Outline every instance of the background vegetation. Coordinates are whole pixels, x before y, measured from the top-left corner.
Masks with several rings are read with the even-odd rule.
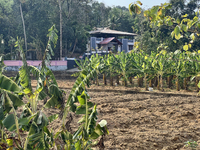
[[[54,51],[56,55],[52,58],[57,60],[60,56],[60,45],[62,44],[62,56],[65,56],[74,50],[82,53],[86,50],[86,46],[90,31],[95,27],[109,27],[113,29],[130,32],[134,31],[130,27],[134,25],[134,17],[129,14],[128,8],[119,6],[111,8],[112,7],[106,7],[105,4],[101,3],[91,0],[59,0],[61,1],[53,0],[24,0],[26,1],[18,0],[0,0],[0,40],[4,39],[4,44],[0,47],[1,53],[10,53],[12,50],[17,37],[22,37],[24,41],[24,27],[26,32],[27,49],[31,51],[36,51],[37,55],[33,58],[41,60],[41,52],[44,53],[44,44],[47,42],[46,37],[48,29],[55,23],[58,30],[59,40],[62,35],[62,43],[59,42],[57,43],[57,47]],[[23,27],[22,16],[23,16],[25,26]],[[7,59],[11,59],[11,55],[5,58]],[[60,28],[60,20],[62,24],[62,28]],[[22,9],[22,14],[20,11],[20,5]],[[61,5],[61,9],[59,6],[59,1]],[[63,31],[61,36],[60,31]]]
[[[13,47],[17,37],[21,37],[25,44],[23,49],[36,52],[34,59],[42,60],[42,54],[44,51],[44,46],[47,41],[45,36],[49,28],[55,23],[59,32],[58,34],[60,42],[57,43],[57,48],[54,50],[55,54],[54,59],[60,58],[60,52],[63,57],[71,54],[72,51],[82,53],[86,50],[86,46],[90,31],[97,27],[108,27],[112,29],[129,32],[133,32],[139,35],[137,39],[138,41],[142,41],[140,47],[149,53],[156,50],[161,43],[167,44],[169,51],[174,51],[178,49],[180,45],[188,40],[183,37],[174,47],[174,43],[170,36],[172,29],[164,25],[157,28],[152,28],[149,22],[145,19],[144,14],[145,10],[143,8],[140,15],[130,15],[128,8],[119,6],[112,7],[105,6],[105,4],[92,0],[40,0],[0,0],[0,52],[6,54],[11,52],[15,52]],[[184,0],[169,0],[173,7],[165,13],[175,18],[181,18],[181,15],[188,14],[188,18],[193,18],[198,7],[198,0],[191,0],[187,2]],[[198,39],[193,46],[193,48],[198,48]],[[4,59],[14,59],[14,57],[9,55]]]

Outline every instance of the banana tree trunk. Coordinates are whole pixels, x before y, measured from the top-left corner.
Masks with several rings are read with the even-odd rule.
[[[195,82],[196,87],[196,91],[199,92],[199,87],[198,86],[199,80],[197,76]]]
[[[116,82],[118,86],[119,84],[119,75],[116,76]]]
[[[154,86],[155,87],[157,87],[158,83],[158,80],[156,75],[153,80]]]
[[[106,74],[104,72],[103,77],[104,85],[107,85]]]
[[[181,81],[179,82],[180,86],[180,89],[184,89],[184,79],[182,78],[178,81]]]
[[[157,88],[159,91],[160,89],[160,83],[159,74],[157,77],[157,83],[158,81]]]
[[[124,79],[124,86],[127,86],[127,81],[128,80]]]
[[[110,76],[110,86],[113,86],[113,76]]]
[[[177,75],[176,80],[176,90],[179,91],[180,91],[179,78]]]
[[[98,76],[97,74],[96,81],[96,85],[99,86],[99,81]]]
[[[137,80],[138,84],[138,87],[141,87],[141,78],[139,76]]]
[[[95,78],[93,78],[93,84],[95,84]]]
[[[173,76],[171,75],[167,77],[168,87],[169,88],[171,89],[173,85],[172,82]]]
[[[141,77],[140,80],[141,87],[143,87],[143,79],[145,78]]]
[[[161,74],[160,79],[160,83],[161,91],[165,90],[163,88],[163,79]]]
[[[131,84],[132,85],[133,84],[133,80],[131,75],[129,78],[130,85]]]
[[[142,87],[143,85],[143,77],[138,77],[138,87]]]
[[[184,78],[184,89],[187,90],[188,90],[187,78]]]
[[[153,87],[153,83],[152,85],[153,79],[152,79],[150,80],[149,81],[149,87]]]
[[[147,81],[146,77],[146,73],[144,76],[144,78],[145,90],[148,91]]]

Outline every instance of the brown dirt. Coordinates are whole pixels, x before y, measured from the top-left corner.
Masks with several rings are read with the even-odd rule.
[[[110,133],[105,140],[105,149],[112,150],[165,150],[186,149],[183,143],[191,139],[200,143],[200,136],[200,98],[196,96],[198,94],[184,91],[178,92],[162,92],[156,91],[150,92],[146,92],[141,89],[128,87],[116,86],[112,87],[108,86],[97,86],[93,85],[88,90],[92,102],[96,103],[97,105],[99,116],[99,121],[104,118],[108,123],[108,129]],[[66,93],[66,97],[68,97],[71,88],[75,80],[73,78],[69,80],[58,80],[58,83],[61,88],[65,89]],[[79,116],[72,114],[74,119],[71,126],[73,132],[77,127],[77,123]],[[56,130],[59,128],[61,121],[59,120],[49,126]],[[46,110],[44,111],[48,114],[57,113],[58,111],[54,109]]]

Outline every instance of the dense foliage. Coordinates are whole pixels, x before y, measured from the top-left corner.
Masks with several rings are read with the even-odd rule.
[[[128,81],[132,87],[134,79],[138,80],[135,86],[140,87],[144,87],[146,91],[150,87],[154,87],[164,92],[164,88],[169,88],[173,89],[174,88],[178,91],[181,89],[188,90],[190,85],[192,85],[191,89],[194,90],[199,91],[199,87],[200,85],[199,80],[200,64],[199,66],[200,58],[200,52],[192,52],[186,51],[188,52],[177,50],[178,51],[168,53],[166,50],[163,49],[156,53],[154,52],[148,54],[143,51],[134,51],[127,53],[122,52],[117,54],[110,54],[104,58],[105,60],[102,62],[105,66],[99,73],[96,77],[100,76],[100,74],[104,75],[104,84],[107,84],[106,77],[110,77],[110,82],[109,82],[111,86],[118,85],[120,84],[120,79],[123,86],[128,86]],[[87,58],[83,64],[82,62],[82,68],[86,67],[89,61]],[[95,56],[99,59],[103,59],[103,57],[101,56]],[[96,80],[96,84],[99,85],[98,80]]]
[[[60,41],[60,36],[63,43],[58,42],[55,50],[54,51],[55,55],[52,59],[56,59],[60,58],[60,44],[62,44],[62,57],[70,56],[73,51],[82,53],[86,50],[86,46],[89,35],[89,31],[93,30],[94,27],[109,27],[113,29],[130,32],[133,32],[131,27],[135,24],[134,21],[134,16],[130,16],[128,9],[129,8],[117,6],[112,8],[107,6],[103,3],[91,0],[59,0],[61,1],[53,0],[24,0],[26,1],[18,0],[0,0],[0,41],[4,40],[4,44],[0,43],[0,52],[6,54],[12,52],[14,52],[11,57],[9,54],[5,59],[20,59],[20,57],[14,57],[16,53],[13,46],[18,37],[22,37],[25,43],[25,35],[26,33],[27,49],[29,51],[34,51],[36,52],[33,57],[33,59],[41,60],[44,52],[45,47],[47,30],[55,23],[59,32],[58,35]],[[60,30],[62,31],[62,37],[61,37]],[[26,50],[24,43],[23,45],[24,49]],[[60,20],[61,24],[62,28],[60,28]],[[20,13],[20,7],[22,11]]]

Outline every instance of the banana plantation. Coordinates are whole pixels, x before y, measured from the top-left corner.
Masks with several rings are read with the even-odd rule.
[[[117,54],[110,54],[104,57],[98,56],[91,58],[94,59],[99,58],[99,63],[104,65],[104,69],[100,70],[95,80],[97,85],[100,85],[98,78],[99,76],[103,76],[103,84],[106,85],[108,79],[111,86],[117,85],[121,84],[125,86],[131,86],[144,87],[147,91],[149,87],[153,87],[164,92],[164,88],[175,89],[178,91],[181,89],[186,90],[190,90],[188,89],[199,91],[199,88],[200,56],[198,52],[182,52],[179,50],[169,53],[165,50],[161,50],[160,52],[156,53],[153,52],[149,55],[141,51],[137,52],[133,52],[127,53],[122,52]],[[87,58],[86,60],[78,64],[81,69],[85,68],[89,61]],[[188,86],[191,85],[191,87]]]

